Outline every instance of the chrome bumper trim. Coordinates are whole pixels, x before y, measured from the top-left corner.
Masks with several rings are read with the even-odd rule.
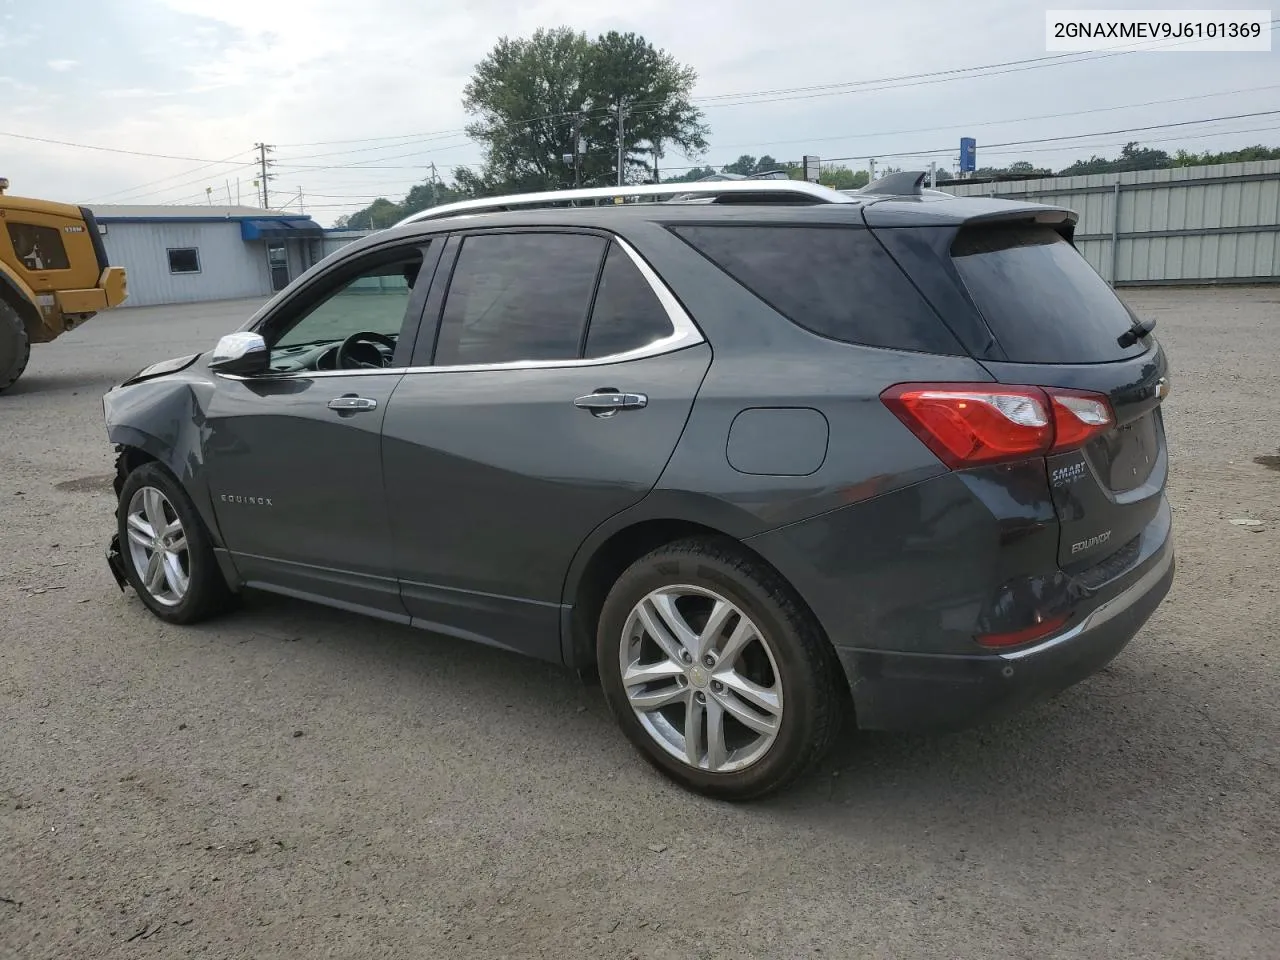
[[[1001,660],[1016,661],[1031,657],[1070,641],[1085,633],[1106,623],[1123,613],[1148,592],[1166,575],[1174,561],[1174,552],[1171,544],[1161,560],[1124,591],[1093,610],[1081,621],[1066,631],[1030,647],[1000,654]]]

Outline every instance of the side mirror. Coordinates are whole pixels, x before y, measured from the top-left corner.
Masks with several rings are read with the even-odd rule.
[[[265,372],[268,368],[269,354],[265,341],[261,335],[251,332],[236,332],[222,337],[215,347],[208,365],[211,371],[239,376],[251,376]]]

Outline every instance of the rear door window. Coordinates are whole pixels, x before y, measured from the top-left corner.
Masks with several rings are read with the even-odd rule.
[[[1134,316],[1078,251],[1050,226],[1026,224],[1000,224],[962,228],[952,245],[951,258],[974,302],[1011,363],[1096,363],[1114,361],[1141,355],[1146,349],[1141,343],[1123,349],[1116,340],[1132,326]]]
[[[607,241],[594,235],[529,232],[467,236],[463,241],[448,288],[435,351],[435,365],[461,365],[575,359],[580,356],[590,306]]]
[[[607,357],[642,348],[673,333],[674,329],[666,311],[648,282],[626,252],[615,242],[610,245],[595,300],[587,336],[584,357],[589,358]]]
[[[868,229],[848,227],[698,224],[671,226],[673,232],[789,320],[814,333],[830,339],[869,346],[922,352],[958,355],[965,351]]]

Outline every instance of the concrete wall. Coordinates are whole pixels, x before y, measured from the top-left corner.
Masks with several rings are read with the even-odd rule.
[[[1076,246],[1101,276],[1117,285],[1244,282],[1280,282],[1280,160],[1272,160],[1148,171],[981,184],[949,181],[938,188],[960,196],[986,196],[1033,201],[1072,208],[1081,216],[1076,230]]]

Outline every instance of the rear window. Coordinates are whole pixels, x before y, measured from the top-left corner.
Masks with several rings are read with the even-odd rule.
[[[962,354],[959,343],[867,229],[845,227],[699,224],[671,226],[671,230],[762,300],[796,324],[825,338],[875,347],[944,354]]]
[[[1134,317],[1077,250],[1049,225],[1002,224],[962,229],[953,243],[951,256],[968,292],[1011,362],[1031,363],[1093,363],[1115,361],[1142,354],[1145,349],[1141,344],[1122,349],[1116,339],[1130,328]]]

